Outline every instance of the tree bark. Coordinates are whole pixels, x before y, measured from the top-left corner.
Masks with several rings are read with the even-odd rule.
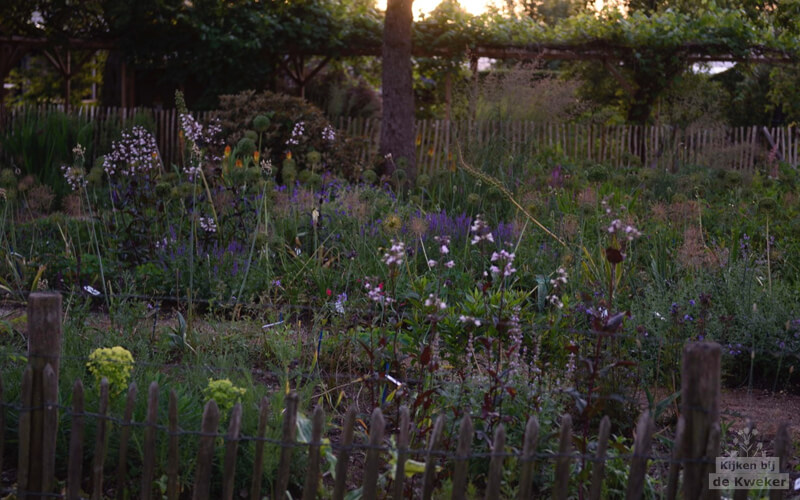
[[[382,57],[382,86],[383,106],[379,152],[384,160],[384,173],[391,175],[395,169],[403,169],[407,175],[407,179],[414,179],[416,174],[416,156],[414,124],[414,105],[411,52],[412,46],[412,0],[388,0],[384,27]]]

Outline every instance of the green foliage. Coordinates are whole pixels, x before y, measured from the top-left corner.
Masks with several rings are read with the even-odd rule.
[[[89,356],[86,366],[95,378],[98,388],[102,379],[105,378],[109,381],[109,390],[112,395],[118,395],[127,389],[128,384],[134,364],[134,359],[130,351],[120,346],[116,346],[111,348],[99,348],[94,350]]]
[[[203,393],[206,401],[213,400],[217,403],[221,415],[226,416],[233,407],[247,392],[245,388],[237,387],[228,379],[219,379],[217,380],[209,378],[207,387],[204,389]]]
[[[266,91],[259,93],[249,91],[238,94],[222,96],[220,110],[218,114],[227,144],[237,144],[236,153],[246,157],[254,150],[258,150],[275,165],[286,165],[287,152],[291,154],[292,167],[301,169],[318,170],[323,163],[325,171],[348,177],[355,175],[358,169],[351,159],[355,154],[355,143],[340,132],[328,121],[320,110],[302,99]],[[255,141],[245,137],[250,128],[262,128]],[[285,177],[294,179],[295,175],[280,174],[285,184],[290,184]],[[258,119],[259,127],[254,123]]]

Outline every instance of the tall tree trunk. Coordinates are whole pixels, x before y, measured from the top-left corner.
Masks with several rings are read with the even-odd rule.
[[[396,168],[405,170],[408,180],[416,177],[416,156],[414,124],[414,105],[411,52],[412,46],[412,0],[388,0],[384,27],[382,57],[382,85],[383,107],[379,150],[382,157],[387,159],[384,163],[384,173],[391,174]]]

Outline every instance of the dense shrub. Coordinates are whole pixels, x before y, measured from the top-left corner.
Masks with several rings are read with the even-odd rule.
[[[250,154],[258,148],[263,158],[267,158],[279,172],[279,179],[284,181],[302,177],[305,170],[315,174],[332,172],[355,180],[360,174],[360,166],[355,162],[356,155],[355,140],[347,137],[330,123],[321,110],[301,98],[269,92],[246,91],[235,95],[220,96],[220,109],[217,114],[226,143],[235,148],[234,153]],[[294,174],[286,174],[291,167],[295,170]]]

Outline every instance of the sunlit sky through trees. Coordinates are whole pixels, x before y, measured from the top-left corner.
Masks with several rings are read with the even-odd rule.
[[[459,4],[472,14],[479,14],[484,12],[492,5],[502,9],[507,4],[506,0],[459,0]],[[422,14],[426,14],[432,11],[442,0],[413,0],[413,10],[415,18],[419,19]],[[594,5],[597,10],[602,9],[604,5],[615,4],[614,0],[595,0]],[[379,9],[385,10],[386,6],[386,0],[377,0],[376,4]]]

